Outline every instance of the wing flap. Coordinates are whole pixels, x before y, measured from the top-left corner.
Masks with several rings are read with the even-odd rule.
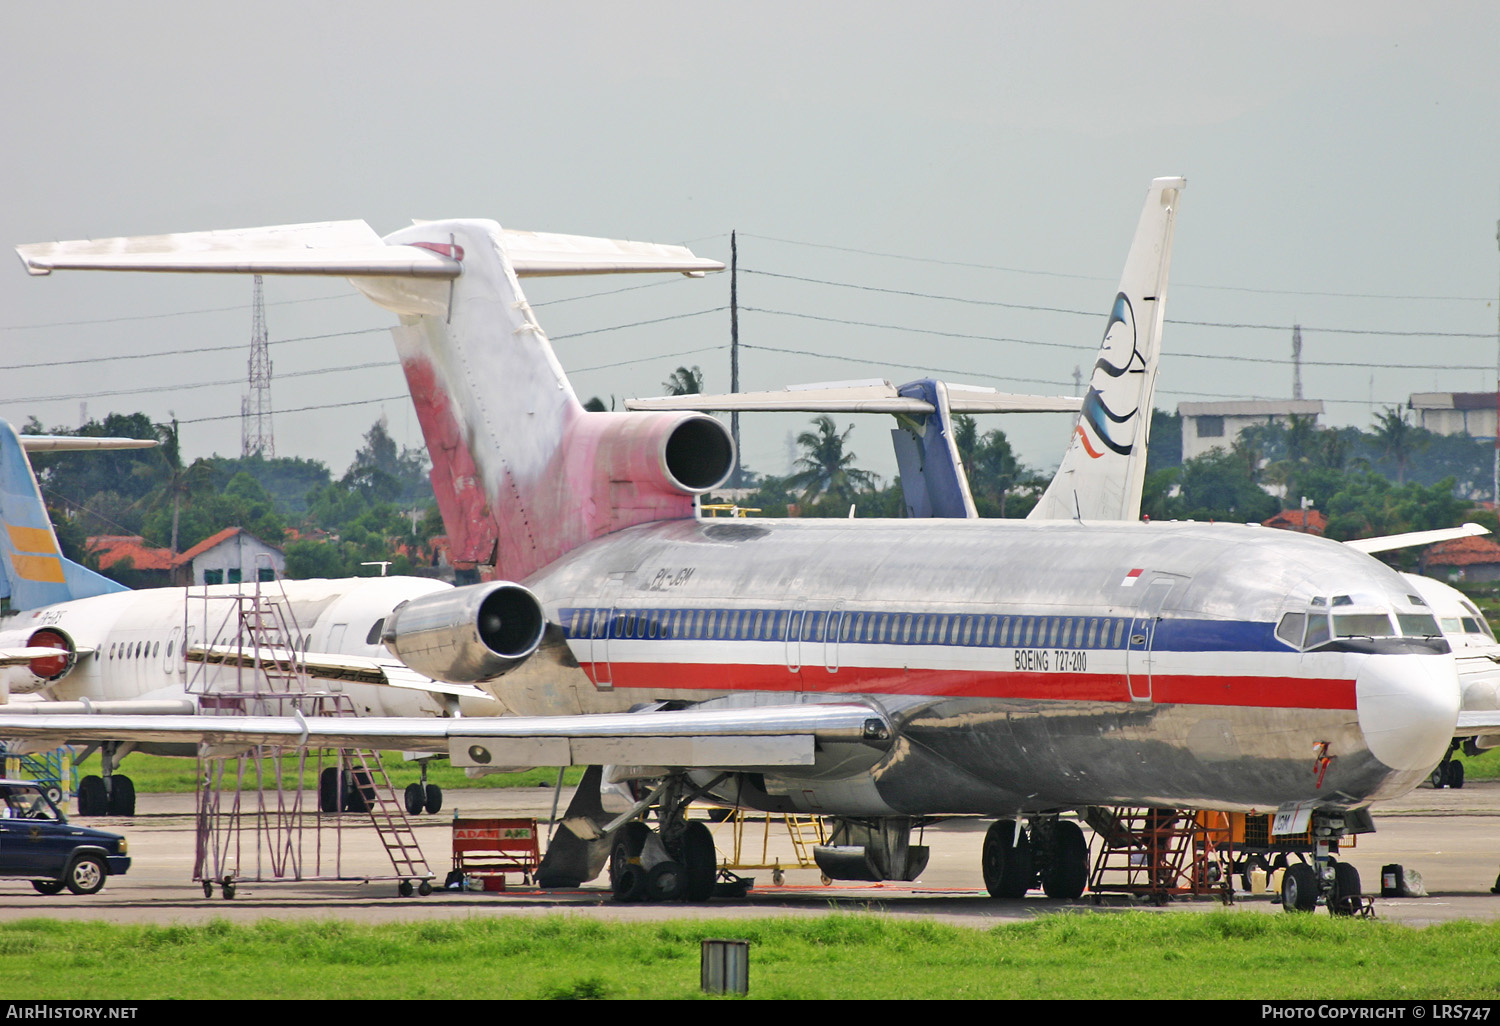
[[[1488,710],[1464,710],[1460,711],[1454,733],[1454,737],[1461,737],[1491,734],[1500,734],[1500,709],[1490,709]]]
[[[295,653],[283,647],[267,646],[257,650],[228,645],[206,645],[187,648],[186,661],[254,669],[257,663],[288,671],[304,667],[311,678],[396,687],[458,697],[494,700],[492,695],[473,685],[453,684],[432,680],[397,662],[353,655],[330,653]]]

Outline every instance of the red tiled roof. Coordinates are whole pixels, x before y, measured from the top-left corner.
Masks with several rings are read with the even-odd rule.
[[[1328,522],[1328,518],[1317,509],[1299,510],[1284,510],[1263,522],[1264,526],[1308,533],[1321,536],[1325,533]]]
[[[100,568],[109,569],[124,559],[129,558],[134,569],[152,571],[169,571],[174,567],[171,551],[147,546],[141,536],[94,536],[87,540],[88,550],[98,554]]]
[[[180,564],[188,562],[197,556],[234,536],[243,530],[239,527],[227,527],[200,542],[186,551],[178,555],[176,562]]]
[[[1426,561],[1429,565],[1462,566],[1482,564],[1500,564],[1500,544],[1486,537],[1471,536],[1438,543],[1428,548]]]

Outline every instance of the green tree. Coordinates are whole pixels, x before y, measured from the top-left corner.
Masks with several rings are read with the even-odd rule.
[[[1416,427],[1407,419],[1405,411],[1397,407],[1390,407],[1376,417],[1375,443],[1379,449],[1395,466],[1398,485],[1405,482],[1406,468],[1412,457],[1427,446],[1426,432]]]
[[[691,369],[680,365],[662,385],[665,395],[676,396],[703,393],[704,378],[701,369],[695,365]]]
[[[802,503],[809,504],[822,496],[844,507],[855,503],[861,495],[878,486],[878,475],[855,467],[856,455],[845,448],[852,425],[840,433],[831,417],[824,414],[813,419],[814,430],[801,432],[796,439],[803,452],[796,461],[796,470],[785,482],[788,488],[801,494]]]
[[[148,512],[167,507],[171,512],[169,548],[173,554],[179,553],[179,530],[182,510],[198,496],[208,492],[211,487],[213,469],[208,460],[200,459],[186,466],[181,459],[178,428],[175,420],[169,425],[155,425],[161,445],[151,451],[158,459],[137,467],[134,473],[151,483],[152,490],[139,502]]]

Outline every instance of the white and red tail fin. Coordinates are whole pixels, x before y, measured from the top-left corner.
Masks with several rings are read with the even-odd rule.
[[[1059,469],[1029,517],[1033,519],[1134,520],[1139,518],[1147,454],[1147,443],[1158,362],[1176,212],[1186,181],[1182,178],[1160,178],[1152,181],[1125,266],[1081,412]]]
[[[23,246],[17,250],[34,275],[64,269],[345,275],[369,298],[401,316],[395,339],[432,460],[434,487],[457,561],[477,563],[493,574],[518,581],[593,538],[639,523],[692,516],[694,497],[720,484],[733,468],[734,452],[727,428],[704,414],[656,412],[593,413],[583,410],[519,286],[521,275],[669,272],[700,275],[723,265],[696,257],[683,247],[506,230],[489,220],[424,221],[379,240],[361,221]]]

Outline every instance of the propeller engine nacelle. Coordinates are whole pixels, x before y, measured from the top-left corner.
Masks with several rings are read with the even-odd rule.
[[[527,589],[511,582],[487,582],[423,596],[400,605],[386,620],[381,639],[386,648],[410,668],[433,679],[452,683],[475,684],[494,679],[519,665],[538,649],[547,622],[539,600]]]

